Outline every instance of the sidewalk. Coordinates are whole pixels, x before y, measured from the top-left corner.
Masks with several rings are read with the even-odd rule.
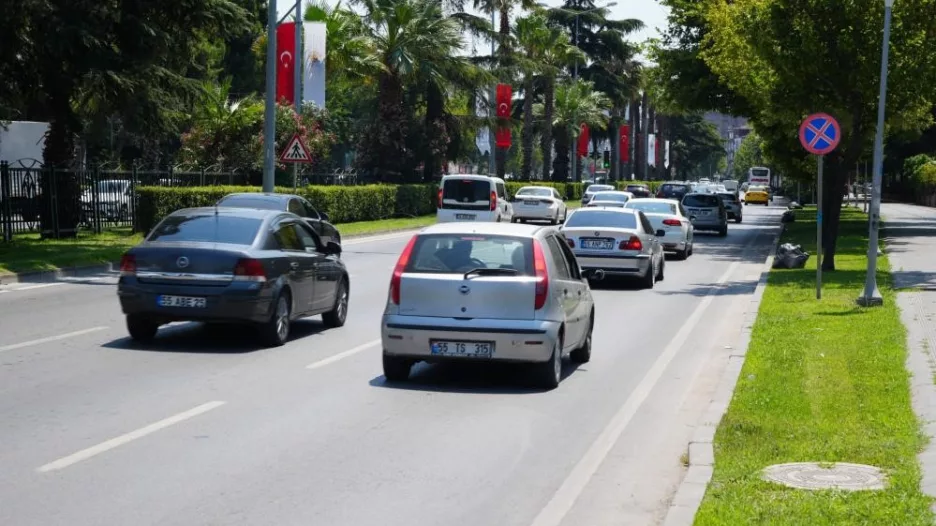
[[[936,256],[936,208],[902,204],[884,204],[882,208],[883,229],[882,233],[891,265],[894,288],[898,290],[897,302],[901,312],[901,318],[907,329],[907,366],[912,375],[911,381],[913,405],[930,442],[919,456],[922,472],[921,488],[926,495],[936,498],[936,385],[933,380],[936,367]],[[936,513],[936,500],[931,508]]]

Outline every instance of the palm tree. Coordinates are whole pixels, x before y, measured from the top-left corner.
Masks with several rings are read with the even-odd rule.
[[[360,16],[344,7],[341,1],[331,7],[325,0],[317,0],[308,4],[303,16],[304,20],[310,22],[325,22],[327,58],[326,65],[328,78],[340,73],[352,77],[362,77],[367,71],[372,71],[379,65],[366,62],[374,57],[369,48],[369,41],[366,37],[367,30]]]
[[[553,175],[555,181],[565,181],[568,177],[570,150],[574,148],[574,140],[581,124],[585,124],[592,128],[606,126],[608,118],[606,112],[612,107],[612,101],[604,94],[595,90],[592,83],[579,79],[574,79],[559,84],[556,90],[555,101],[555,113],[552,120],[552,124],[555,134],[557,155],[553,165]],[[543,108],[538,108],[542,114]]]

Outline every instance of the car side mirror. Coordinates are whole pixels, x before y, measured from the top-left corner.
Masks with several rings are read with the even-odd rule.
[[[329,241],[324,248],[325,255],[340,255],[342,252],[342,247],[337,243],[333,241]]]
[[[327,213],[323,212],[319,212],[319,217],[320,215],[321,220],[328,221],[329,221],[329,217]]]
[[[656,236],[659,237],[664,237],[666,233],[666,231],[662,229],[656,231]]]

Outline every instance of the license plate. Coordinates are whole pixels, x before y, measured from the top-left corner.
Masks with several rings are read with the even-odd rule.
[[[494,346],[492,342],[476,342],[454,341],[440,341],[436,340],[430,342],[432,355],[445,356],[465,357],[490,358],[493,354],[494,350]]]
[[[524,201],[523,204],[527,206],[538,206],[539,203],[531,201]]]
[[[473,214],[456,214],[455,216],[457,220],[474,220],[477,216]]]
[[[206,298],[200,297],[189,297],[177,296],[161,295],[157,297],[157,305],[164,307],[199,308],[205,308],[207,303]]]
[[[586,249],[608,250],[613,249],[614,244],[613,241],[599,240],[581,240],[581,248]]]

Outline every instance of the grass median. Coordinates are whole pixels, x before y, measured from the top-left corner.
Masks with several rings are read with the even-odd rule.
[[[916,456],[925,442],[911,406],[908,374],[905,368],[906,344],[885,257],[879,259],[878,283],[885,300],[884,307],[862,309],[854,304],[863,289],[866,264],[867,230],[866,216],[853,209],[843,209],[835,271],[823,273],[823,299],[815,300],[815,210],[797,210],[797,221],[788,226],[782,241],[801,244],[812,256],[803,270],[772,270],[753,331],[752,339],[733,399],[715,437],[715,472],[694,524],[734,526],[744,524],[794,525],[884,524],[914,525],[933,524],[929,500],[920,490],[921,475]],[[804,461],[861,463],[881,467],[889,477],[884,491],[810,491],[794,489],[762,481],[762,469],[773,464]]]

